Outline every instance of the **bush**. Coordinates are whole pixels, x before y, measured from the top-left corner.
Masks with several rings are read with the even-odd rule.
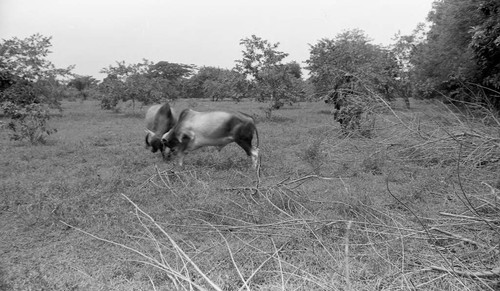
[[[73,67],[59,69],[46,59],[51,47],[51,38],[36,34],[24,39],[15,38],[0,41],[0,97],[0,107],[10,119],[6,127],[11,130],[11,139],[18,140],[29,139],[31,143],[45,143],[45,136],[56,131],[47,127],[47,122],[50,117],[48,108],[57,108],[61,110],[59,100],[64,94],[59,79],[68,76]]]
[[[332,111],[334,118],[340,125],[342,132],[348,134],[356,133],[366,137],[371,136],[372,127],[373,123],[372,116],[373,111],[377,104],[377,100],[372,95],[377,93],[369,92],[363,92],[360,90],[352,90],[348,92],[340,89],[334,92],[332,97],[329,97],[329,103],[332,102],[335,108]]]
[[[13,140],[19,140],[28,139],[32,144],[45,143],[45,137],[57,131],[51,128],[47,124],[47,122],[50,118],[49,110],[41,104],[34,103],[22,106],[9,102],[5,102],[2,107],[5,113],[11,117],[11,121],[7,124],[7,128],[11,130],[11,134],[10,138]]]
[[[362,107],[355,104],[349,104],[349,105],[342,107],[338,110],[334,110],[334,118],[340,123],[342,130],[348,132],[352,131],[359,130],[361,126],[361,116],[364,111]]]
[[[116,95],[112,94],[102,94],[101,103],[101,109],[108,110],[116,109],[117,104],[118,106],[119,99]]]

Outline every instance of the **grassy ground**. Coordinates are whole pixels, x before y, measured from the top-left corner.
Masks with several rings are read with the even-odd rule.
[[[59,131],[50,136],[47,144],[35,146],[9,139],[6,131],[0,131],[0,290],[169,290],[176,289],[239,290],[499,290],[500,208],[498,189],[500,185],[500,136],[498,119],[478,120],[448,110],[441,104],[414,100],[411,111],[397,103],[373,116],[368,135],[343,135],[324,103],[302,103],[274,111],[271,119],[266,119],[262,103],[244,102],[177,101],[173,106],[179,108],[240,110],[253,115],[258,123],[261,160],[260,176],[251,167],[251,161],[236,144],[229,145],[220,152],[213,148],[201,149],[186,156],[184,169],[162,161],[160,156],[144,149],[144,108],[124,107],[121,113],[102,111],[96,101],[64,102],[63,116],[52,119],[50,124]]]

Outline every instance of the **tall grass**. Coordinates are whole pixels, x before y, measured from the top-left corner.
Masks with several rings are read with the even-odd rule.
[[[324,104],[305,103],[273,112],[280,122],[266,119],[257,104],[241,102],[237,104],[198,101],[198,110],[244,106],[241,110],[257,116],[262,158],[260,172],[255,172],[241,149],[231,145],[222,150],[204,149],[187,155],[184,168],[161,162],[161,158],[145,150],[142,144],[142,120],[135,115],[95,112],[91,103],[67,104],[70,114],[62,118],[60,128],[52,145],[33,147],[11,142],[2,144],[2,152],[9,151],[14,158],[2,157],[2,162],[11,170],[2,172],[1,230],[5,252],[0,257],[4,263],[0,284],[8,289],[172,290],[496,290],[499,285],[499,223],[500,152],[498,128],[490,125],[498,117],[472,118],[437,102],[413,101],[411,112],[391,103],[391,110],[379,110],[369,136],[346,136],[330,115],[321,114]],[[188,106],[179,100],[176,107]]]

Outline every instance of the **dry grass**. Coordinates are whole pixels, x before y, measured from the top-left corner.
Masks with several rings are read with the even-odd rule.
[[[466,117],[438,103],[415,101],[411,111],[393,103],[393,110],[378,111],[370,137],[345,136],[321,103],[302,103],[273,112],[274,120],[267,120],[258,103],[198,102],[189,104],[199,109],[224,108],[243,110],[257,117],[262,156],[260,172],[255,172],[241,149],[231,144],[220,153],[213,149],[204,149],[187,155],[183,169],[162,162],[160,157],[144,150],[142,143],[142,121],[137,113],[108,113],[97,110],[94,103],[66,103],[65,115],[55,125],[59,130],[49,145],[33,147],[6,141],[2,142],[2,167],[10,169],[1,173],[2,200],[0,208],[1,255],[0,284],[4,289],[119,290],[492,290],[499,288],[500,199],[500,135],[494,114],[488,120]],[[182,108],[188,103],[179,100],[174,106]]]

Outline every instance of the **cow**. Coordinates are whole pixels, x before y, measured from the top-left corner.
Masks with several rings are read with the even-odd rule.
[[[162,136],[175,126],[177,122],[178,117],[176,113],[172,107],[168,103],[152,105],[147,111],[145,119],[146,127],[146,135],[145,140],[146,148],[151,147],[151,151],[154,153],[160,150],[161,153],[164,160],[171,156],[169,151],[167,158],[165,155],[165,147],[161,140]]]
[[[178,161],[179,166],[183,167],[183,160],[187,152],[192,151],[205,146],[215,146],[219,148],[219,152],[227,144],[234,142],[240,146],[252,160],[253,167],[257,169],[258,159],[258,147],[259,141],[258,132],[253,118],[246,114],[239,112],[214,111],[206,112],[198,112],[191,109],[185,109],[180,115],[178,122],[170,131],[163,135],[162,140],[165,146],[176,152],[179,156]],[[257,142],[256,147],[252,146],[252,140],[255,131]]]

